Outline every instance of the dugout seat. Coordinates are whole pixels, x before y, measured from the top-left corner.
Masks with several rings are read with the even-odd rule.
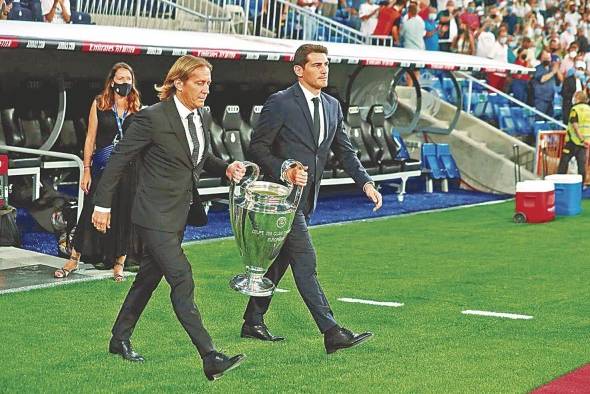
[[[202,118],[205,127],[209,129],[211,145],[213,154],[224,161],[229,162],[230,156],[223,143],[222,136],[223,130],[213,119],[209,105],[202,108]],[[219,186],[224,182],[222,178],[213,176],[205,171],[201,173],[198,186],[201,187],[212,187]]]
[[[383,173],[390,173],[399,172],[401,169],[401,165],[394,160],[395,153],[392,153],[388,144],[385,127],[385,119],[382,105],[372,105],[366,118],[370,125],[370,134],[377,143],[377,146],[382,149],[383,153],[380,163],[380,171]],[[393,148],[393,142],[391,142]]]
[[[375,175],[379,173],[379,166],[378,161],[382,153],[375,143],[370,146],[370,151],[363,139],[362,122],[360,111],[358,106],[351,106],[348,108],[346,121],[344,124],[344,130],[348,135],[354,149],[356,150],[357,156],[367,171],[371,175]],[[335,171],[335,177],[346,177],[348,176],[341,167],[340,164]]]
[[[222,121],[221,125],[223,129],[222,136],[223,143],[231,158],[230,161],[244,161],[245,159],[244,151],[242,143],[242,130],[244,127],[240,112],[239,106],[235,105],[226,106],[222,117]]]

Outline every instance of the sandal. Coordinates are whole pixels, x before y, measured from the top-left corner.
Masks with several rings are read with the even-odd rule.
[[[79,258],[79,256],[76,260],[76,258],[70,258],[70,259],[63,267],[59,269],[54,272],[54,277],[58,279],[65,278],[69,276],[72,273],[78,270]],[[65,266],[72,260],[75,264],[74,268],[69,269]]]
[[[123,273],[123,270],[124,264],[118,262],[114,264],[113,269],[113,280],[116,282],[122,282],[126,279],[125,278],[122,273]],[[121,267],[121,271],[120,273],[115,271],[115,267],[116,267],[119,266]]]

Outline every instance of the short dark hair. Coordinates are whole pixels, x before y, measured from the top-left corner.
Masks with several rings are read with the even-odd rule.
[[[314,44],[303,44],[296,50],[293,61],[294,65],[298,65],[304,67],[308,60],[308,55],[312,53],[319,53],[328,54],[328,50],[325,46]]]

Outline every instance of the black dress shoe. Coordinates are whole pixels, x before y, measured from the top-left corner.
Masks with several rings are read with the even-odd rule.
[[[144,362],[144,358],[133,350],[130,341],[118,341],[111,338],[109,346],[109,352],[114,354],[118,354],[122,356],[126,360],[134,362]]]
[[[338,350],[353,347],[369,339],[373,335],[371,332],[367,332],[359,334],[356,334],[345,328],[337,326],[327,331],[324,335],[324,345],[328,354],[334,353]]]
[[[257,339],[265,341],[281,341],[285,339],[284,337],[278,336],[273,335],[268,329],[264,323],[257,325],[249,325],[244,323],[241,330],[241,338],[250,338]]]
[[[240,354],[230,358],[222,353],[212,351],[206,355],[203,359],[203,369],[206,376],[208,380],[212,381],[217,379],[221,377],[224,373],[229,371],[237,367],[245,358],[244,354]]]

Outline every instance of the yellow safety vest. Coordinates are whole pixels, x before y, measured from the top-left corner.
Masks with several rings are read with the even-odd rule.
[[[590,137],[590,105],[583,103],[579,103],[574,105],[571,109],[569,116],[571,118],[574,113],[577,115],[578,121],[578,125],[579,131],[582,136],[586,138]],[[571,141],[576,145],[581,146],[584,144],[578,137],[570,121],[567,128],[566,142]]]

